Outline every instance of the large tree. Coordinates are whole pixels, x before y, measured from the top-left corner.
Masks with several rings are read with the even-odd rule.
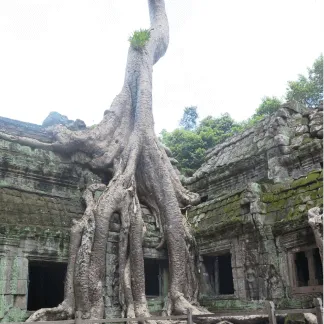
[[[179,125],[184,128],[182,129],[189,130],[193,130],[196,128],[197,124],[198,113],[197,112],[197,107],[195,106],[189,106],[191,107],[186,107],[184,110],[183,116],[181,119]]]
[[[164,0],[148,0],[151,25],[150,30],[134,33],[129,50],[123,87],[114,100],[109,110],[105,112],[103,120],[93,128],[82,131],[71,131],[63,126],[57,126],[53,131],[55,139],[52,143],[44,143],[29,138],[0,134],[4,139],[35,147],[73,154],[79,163],[88,163],[93,170],[102,171],[112,170],[112,178],[108,185],[94,184],[88,186],[83,195],[86,205],[86,210],[81,220],[75,221],[71,231],[69,259],[65,287],[65,300],[56,308],[39,310],[30,317],[29,321],[64,319],[73,317],[76,310],[81,311],[84,318],[100,318],[104,316],[105,259],[110,217],[116,213],[120,216],[122,226],[120,232],[119,255],[119,294],[125,317],[149,316],[145,292],[144,264],[142,243],[144,223],[140,204],[146,205],[152,212],[160,226],[163,238],[158,248],[166,244],[168,253],[170,278],[168,298],[165,307],[168,313],[184,313],[191,307],[194,313],[199,313],[198,309],[192,305],[196,299],[198,290],[196,278],[193,253],[195,242],[179,208],[199,203],[199,196],[186,190],[181,184],[167,154],[167,150],[159,141],[154,132],[154,123],[152,111],[152,68],[166,52],[169,40],[169,32]],[[93,193],[99,189],[103,192],[97,201]],[[82,159],[81,151],[92,159]]]
[[[190,176],[201,166],[204,161],[206,150],[209,149],[222,142],[229,137],[243,129],[243,125],[236,123],[228,113],[225,113],[218,117],[207,116],[206,118],[202,119],[198,126],[191,130],[179,128],[171,132],[164,130],[161,133],[161,140],[165,145],[171,149],[174,157],[178,162],[178,166],[181,172],[186,176]],[[187,115],[188,110],[186,107],[184,111],[184,116]]]
[[[287,91],[286,98],[288,101],[295,100],[310,108],[313,108],[318,106],[321,100],[323,100],[323,53],[314,61],[312,68],[308,68],[308,76],[302,75],[300,74],[297,81],[289,81]]]

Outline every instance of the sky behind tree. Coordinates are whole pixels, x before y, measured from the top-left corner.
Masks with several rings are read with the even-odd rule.
[[[282,97],[285,93],[288,80],[296,80],[298,73],[305,73],[322,51],[322,24],[323,0],[228,0],[224,1],[210,0],[166,0],[166,4],[170,26],[170,44],[166,56],[154,67],[153,82],[153,106],[157,133],[165,128],[169,131],[177,127],[185,106],[197,106],[201,118],[211,115],[217,116],[228,111],[235,120],[239,121],[251,117],[264,95]],[[41,124],[50,111],[57,111],[73,119],[80,118],[90,125],[99,122],[122,86],[129,42],[128,38],[135,29],[149,27],[147,0],[0,0],[0,116]]]

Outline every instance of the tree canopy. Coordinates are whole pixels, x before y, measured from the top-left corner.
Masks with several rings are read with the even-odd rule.
[[[206,150],[213,147],[217,144],[222,142],[228,137],[241,130],[241,125],[235,122],[229,114],[225,113],[219,117],[206,116],[195,129],[189,130],[183,128],[179,128],[170,133],[165,130],[161,131],[161,138],[163,143],[170,148],[173,153],[174,158],[178,160],[181,172],[188,176],[192,175],[195,170],[203,163]],[[185,108],[184,115],[187,113]]]
[[[258,108],[256,110],[255,114],[256,116],[260,116],[269,115],[273,113],[279,108],[282,103],[282,101],[276,97],[269,97],[267,96],[262,98],[262,101]]]
[[[307,107],[313,108],[317,106],[322,99],[323,101],[323,55],[321,54],[315,61],[312,67],[308,69],[308,74],[307,76],[300,74],[296,81],[289,81],[288,84],[286,99],[288,100],[295,100],[301,103]]]
[[[196,106],[189,106],[191,107],[186,107],[184,110],[183,116],[180,121],[179,125],[184,129],[187,130],[193,130],[196,128],[197,124],[198,115]]]

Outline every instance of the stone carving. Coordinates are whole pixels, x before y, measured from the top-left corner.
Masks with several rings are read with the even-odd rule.
[[[245,272],[246,274],[247,288],[248,295],[251,300],[255,300],[256,294],[257,289],[256,272],[254,271],[252,267],[247,267]]]
[[[253,249],[252,243],[251,245],[250,241],[246,242],[244,252],[245,250],[245,275],[247,291],[247,295],[249,299],[254,300],[258,300],[259,298],[259,288],[258,281],[257,266],[259,262],[258,261],[258,255],[257,250]]]

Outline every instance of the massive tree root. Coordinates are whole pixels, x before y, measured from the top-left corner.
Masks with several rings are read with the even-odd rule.
[[[145,292],[144,264],[142,243],[143,239],[143,221],[140,203],[145,204],[155,216],[163,237],[161,242],[157,248],[168,247],[170,279],[168,296],[164,310],[166,314],[184,314],[190,307],[195,315],[202,313],[195,304],[198,292],[195,260],[196,244],[180,208],[199,203],[199,196],[190,192],[183,187],[167,155],[167,151],[158,140],[154,132],[154,123],[152,111],[152,67],[166,52],[169,40],[168,23],[163,0],[148,0],[151,21],[150,38],[142,49],[129,48],[124,85],[112,104],[110,110],[106,111],[103,119],[95,128],[73,132],[62,126],[55,127],[52,131],[55,139],[52,143],[41,143],[33,139],[0,134],[5,139],[40,148],[49,149],[71,154],[83,152],[92,157],[87,162],[92,169],[102,171],[113,170],[112,179],[107,186],[102,184],[88,186],[83,195],[87,207],[82,219],[75,222],[71,230],[70,251],[65,290],[65,301],[56,308],[38,310],[27,321],[50,320],[68,318],[72,318],[76,311],[80,311],[83,318],[104,318],[104,291],[106,246],[110,217],[117,212],[121,220],[121,227],[119,247],[119,297],[124,316],[131,317],[149,316]],[[94,192],[103,191],[99,199],[95,199]]]
[[[308,211],[308,222],[313,231],[315,239],[316,244],[319,249],[321,259],[323,262],[323,210],[318,207],[314,207],[309,210]]]

